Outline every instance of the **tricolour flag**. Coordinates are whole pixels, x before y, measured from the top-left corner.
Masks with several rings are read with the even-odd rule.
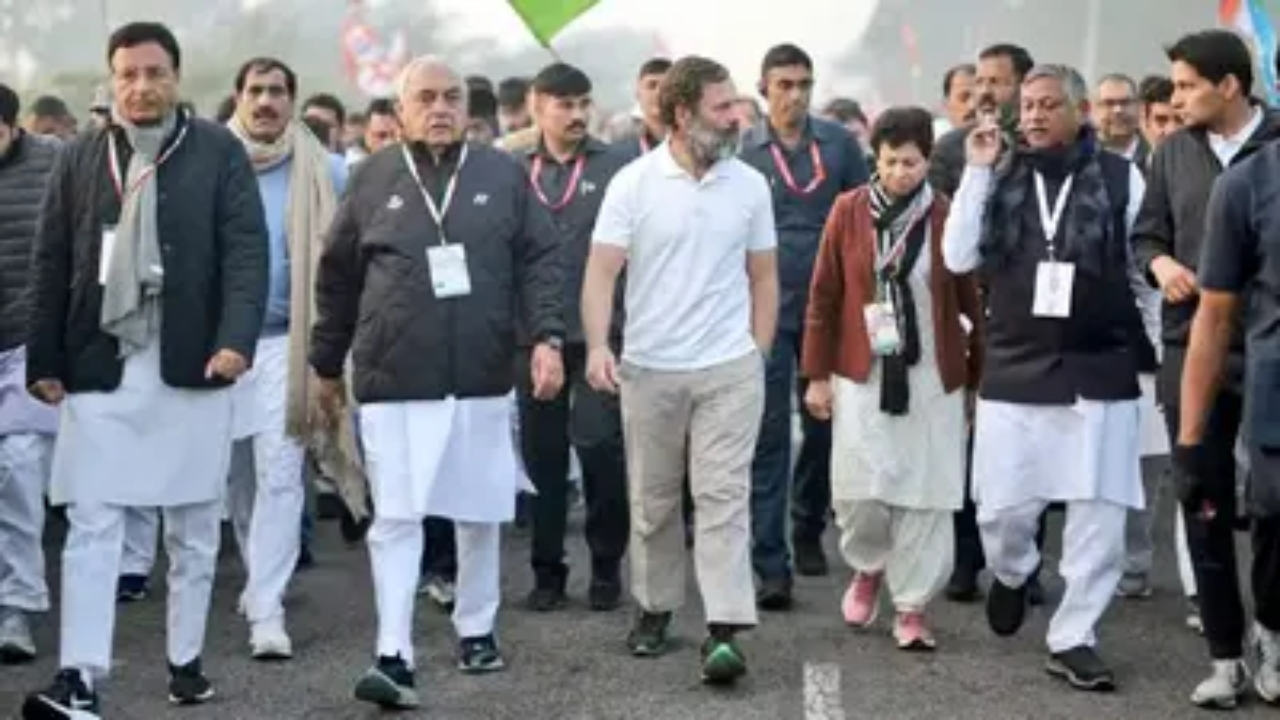
[[[1260,76],[1266,98],[1270,104],[1275,105],[1280,101],[1280,91],[1277,87],[1277,39],[1274,27],[1262,6],[1261,0],[1219,0],[1219,19],[1222,24],[1236,31],[1251,45],[1260,67]]]
[[[573,21],[592,7],[600,0],[509,0],[511,6],[543,47],[549,47],[551,40]]]

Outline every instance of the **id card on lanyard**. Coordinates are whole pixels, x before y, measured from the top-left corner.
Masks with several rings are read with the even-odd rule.
[[[1048,260],[1038,263],[1037,268],[1033,301],[1033,315],[1037,317],[1064,319],[1070,317],[1073,292],[1074,264],[1057,261],[1055,241],[1073,184],[1073,176],[1068,176],[1064,181],[1050,210],[1045,183],[1042,175],[1037,171],[1034,176],[1035,189],[1042,228],[1048,248]]]
[[[875,262],[873,280],[876,287],[876,295],[875,302],[864,306],[864,318],[872,351],[877,356],[891,356],[900,352],[902,344],[902,335],[899,325],[899,317],[883,277],[887,268],[902,261],[906,251],[907,240],[923,215],[917,215],[907,224],[899,235]],[[881,252],[877,246],[877,255]]]
[[[558,202],[552,203],[545,194],[540,184],[540,180],[544,164],[544,159],[540,154],[533,159],[530,175],[530,182],[536,196],[543,205],[553,212],[558,212],[567,206],[572,200],[584,173],[586,159],[584,155],[579,155],[574,164],[564,192]]]
[[[468,148],[463,144],[458,163],[446,185],[441,203],[437,205],[424,185],[408,146],[402,145],[402,152],[409,171],[421,193],[428,211],[438,230],[439,245],[429,247],[426,253],[434,296],[443,299],[467,296],[472,292],[464,245],[449,244],[446,236],[444,221],[453,200],[460,172],[467,158]]]
[[[769,149],[774,163],[786,187],[792,192],[801,196],[807,196],[816,191],[826,179],[826,172],[817,140],[811,140],[809,149],[813,170],[813,176],[809,183],[803,188],[799,187],[786,159],[776,143],[770,143]]]

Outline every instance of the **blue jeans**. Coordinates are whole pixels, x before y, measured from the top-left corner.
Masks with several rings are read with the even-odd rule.
[[[831,423],[814,419],[804,407],[803,398],[808,382],[796,377],[803,336],[801,331],[780,329],[766,365],[766,389],[764,414],[752,469],[751,513],[753,544],[752,560],[755,571],[762,579],[790,578],[791,561],[787,538],[788,505],[790,505],[791,537],[798,542],[819,542],[825,529],[831,501],[830,477]],[[802,422],[803,438],[792,474],[792,431],[793,401],[798,402]]]

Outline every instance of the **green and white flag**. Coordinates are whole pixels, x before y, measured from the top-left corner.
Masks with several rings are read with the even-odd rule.
[[[553,38],[587,10],[598,4],[599,0],[509,0],[511,6],[543,47],[549,47]]]

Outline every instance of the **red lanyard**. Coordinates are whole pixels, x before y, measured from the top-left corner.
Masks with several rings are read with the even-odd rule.
[[[826,172],[816,140],[811,140],[810,149],[814,175],[808,185],[804,189],[799,188],[788,164],[776,143],[770,143],[770,150],[774,163],[787,187],[794,193],[804,196],[812,194],[826,179]]]
[[[122,172],[114,133],[108,131],[109,171],[113,184],[122,203],[135,192],[156,173],[161,165],[168,160],[180,145],[185,136],[188,125],[184,123],[179,135],[161,155],[154,162],[143,169],[135,180],[126,188],[124,182],[124,176]]]
[[[639,137],[639,144],[643,154],[647,153],[651,150],[651,146],[647,138],[647,133],[642,131]]]
[[[541,188],[539,180],[543,166],[543,158],[540,154],[533,159],[531,174],[531,184],[540,202],[552,211],[559,211],[568,205],[572,200],[583,173],[585,165],[585,155],[579,155],[576,161],[562,197],[559,202],[553,205],[548,199]]]

